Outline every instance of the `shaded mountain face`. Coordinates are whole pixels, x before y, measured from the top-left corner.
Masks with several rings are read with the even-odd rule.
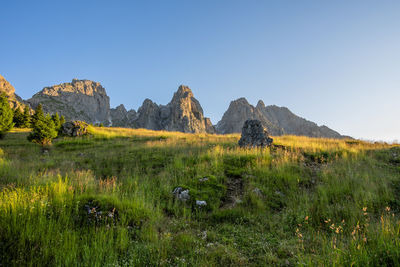
[[[224,114],[221,120],[216,126],[216,131],[221,134],[236,133],[240,133],[245,121],[250,119],[253,120],[258,120],[262,122],[263,126],[267,128],[270,134],[275,135],[283,135],[283,130],[276,125],[272,123],[268,120],[260,109],[256,108],[250,104],[248,102],[245,98],[240,98],[231,102],[228,109]]]
[[[7,97],[11,107],[14,109],[18,107],[18,108],[23,109],[27,103],[26,102],[22,100],[22,98],[15,94],[15,89],[1,74],[0,77],[0,93],[4,92],[5,93]]]
[[[135,110],[131,109],[132,110],[127,111],[123,104],[121,104],[115,108],[111,108],[110,111],[112,126],[117,127],[132,127],[137,114]]]
[[[319,126],[313,122],[309,121],[294,114],[287,107],[280,107],[273,105],[267,106],[260,100],[255,107],[248,103],[244,97],[231,102],[229,108],[224,114],[220,122],[215,126],[218,133],[226,134],[229,133],[240,133],[244,122],[248,119],[253,119],[260,120],[272,135],[280,135],[284,134],[295,135],[299,135],[312,137],[343,138],[339,133],[325,126]]]
[[[298,135],[314,137],[337,138],[342,138],[342,136],[337,132],[331,129],[326,126],[318,126],[316,123],[309,121],[294,114],[286,107],[279,107],[274,105],[266,106],[259,102],[257,107],[264,115],[268,120],[279,127],[283,129],[284,134],[293,135]]]
[[[36,108],[39,103],[41,103],[45,112],[53,114],[57,112],[61,115],[63,115],[69,120],[82,120],[91,123],[102,123],[106,125],[110,125],[110,109],[109,98],[100,83],[88,80],[83,80],[73,79],[71,83],[64,83],[44,88],[43,90],[35,94],[32,98],[28,100],[32,107]]]

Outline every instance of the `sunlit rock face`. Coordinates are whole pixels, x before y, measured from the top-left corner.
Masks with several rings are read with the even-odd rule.
[[[69,120],[82,120],[91,123],[101,123],[108,125],[111,123],[109,98],[104,87],[102,87],[100,83],[88,80],[83,80],[73,79],[71,83],[64,83],[57,85],[46,87],[41,91],[35,94],[28,102],[35,108],[39,103],[43,105],[43,110],[48,113],[53,113],[57,112],[61,115],[63,115]]]
[[[137,128],[143,128],[157,130],[177,131],[189,133],[214,133],[215,130],[209,118],[204,118],[203,110],[198,100],[194,98],[194,95],[189,87],[181,85],[175,93],[171,101],[166,105],[158,105],[149,99],[146,99],[138,110],[136,119],[133,124]]]
[[[0,93],[5,93],[7,97],[11,107],[14,109],[18,107],[21,109],[27,104],[26,102],[22,100],[23,99],[16,94],[15,93],[15,89],[1,74],[0,77]]]

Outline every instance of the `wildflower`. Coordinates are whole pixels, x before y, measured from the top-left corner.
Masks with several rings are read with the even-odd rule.
[[[390,207],[386,207],[385,209],[388,213],[390,211]]]
[[[365,213],[367,211],[367,207],[363,207],[364,208],[362,209]]]

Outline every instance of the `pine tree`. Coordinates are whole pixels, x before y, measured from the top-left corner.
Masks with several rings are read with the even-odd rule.
[[[34,126],[36,122],[40,120],[44,120],[45,117],[43,111],[42,106],[40,103],[35,110],[35,112],[31,117],[31,121],[32,127]]]
[[[19,107],[18,107],[14,110],[13,115],[13,122],[15,127],[20,128],[22,127],[23,123],[23,116],[22,112],[21,112]]]
[[[48,113],[45,117],[43,116],[42,118],[39,116],[32,125],[32,131],[27,137],[29,141],[36,143],[42,145],[40,146],[50,145],[52,140],[53,139],[57,137],[57,132],[53,121],[49,114]]]
[[[51,116],[53,117],[51,117],[54,123],[56,131],[58,132],[59,131],[61,127],[61,123],[60,118],[57,112],[56,113]]]
[[[6,132],[10,131],[13,127],[14,126],[13,119],[13,111],[10,106],[7,97],[3,92],[0,96],[0,138],[3,138]]]
[[[21,126],[23,128],[30,128],[31,126],[31,118],[30,111],[28,106],[25,106],[24,111],[22,115],[23,120],[22,120],[23,122]]]
[[[62,115],[61,114],[60,121],[60,125],[62,126],[66,121],[64,116]]]

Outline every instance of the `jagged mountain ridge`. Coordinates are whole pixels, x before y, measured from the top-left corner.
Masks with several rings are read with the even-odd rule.
[[[110,109],[109,98],[104,87],[100,83],[88,80],[73,79],[71,83],[67,83],[46,87],[30,99],[25,101],[15,94],[15,88],[0,75],[0,90],[6,93],[9,98],[10,105],[14,107],[22,107],[26,104],[34,108],[41,102],[44,111],[52,114],[56,112],[71,120],[82,120],[92,123],[102,123],[106,125],[120,127],[143,128],[157,130],[177,131],[193,133],[218,133],[222,134],[235,133],[240,133],[244,122],[248,119],[259,119],[272,135],[280,135],[285,134],[302,135],[314,137],[343,138],[345,137],[325,126],[320,126],[296,115],[287,108],[273,105],[267,106],[260,100],[254,108],[245,98],[240,98],[231,102],[229,107],[220,121],[214,127],[209,118],[204,117],[203,110],[200,104],[189,87],[181,85],[175,93],[171,101],[166,105],[159,105],[146,98],[137,112],[133,109],[127,111],[123,104]]]
[[[326,126],[319,126],[315,123],[300,117],[291,112],[287,107],[279,107],[275,105],[265,106],[262,100],[259,100],[255,108],[244,98],[239,98],[239,99],[232,101],[221,119],[216,126],[217,132],[225,134],[232,133],[241,133],[241,126],[248,119],[255,119],[260,120],[272,135],[281,135],[285,134],[294,135],[300,135],[312,137],[341,138],[345,138],[342,135]]]
[[[204,117],[203,110],[198,100],[194,96],[190,88],[182,84],[175,93],[171,101],[166,105],[158,105],[149,99],[145,99],[142,105],[136,113],[132,110],[128,111],[124,108],[120,106],[114,109],[111,109],[111,115],[113,123],[116,122],[126,121],[128,124],[123,126],[138,128],[143,128],[155,130],[159,130],[176,131],[194,133],[215,133],[215,130],[209,118]]]
[[[105,90],[100,83],[87,80],[83,80],[73,79],[71,83],[64,83],[57,85],[46,87],[42,90],[34,95],[27,101],[34,109],[40,103],[41,103],[45,112],[53,114],[57,112],[70,120],[83,120],[89,123],[103,123],[109,126],[110,122],[110,102]]]

